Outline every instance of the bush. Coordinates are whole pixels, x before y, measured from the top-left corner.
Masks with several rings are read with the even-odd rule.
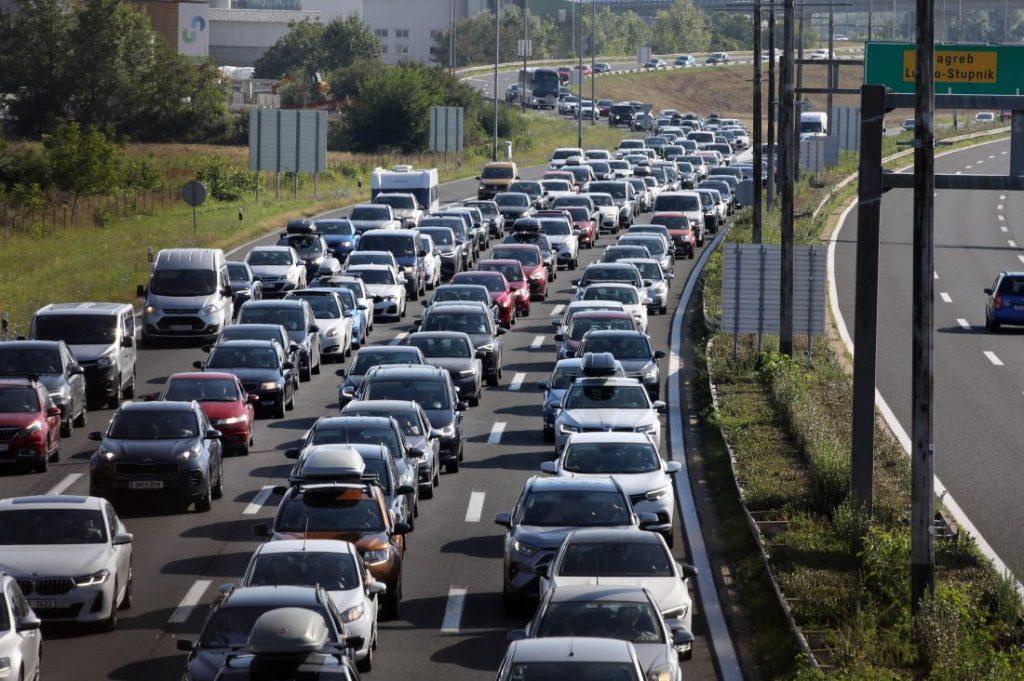
[[[209,194],[212,198],[221,201],[237,201],[242,199],[250,192],[255,192],[257,179],[256,174],[244,168],[233,168],[221,156],[213,156],[208,159],[197,169],[196,174],[197,179],[205,183]]]

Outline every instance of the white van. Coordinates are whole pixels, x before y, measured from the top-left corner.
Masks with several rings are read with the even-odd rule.
[[[209,341],[216,340],[224,328],[234,316],[234,299],[224,253],[221,249],[178,248],[161,250],[155,260],[148,285],[138,287],[137,295],[145,300],[142,318],[142,339],[144,343],[160,339],[194,338]]]
[[[823,137],[828,135],[828,114],[824,112],[815,112],[803,112],[800,116],[800,139],[805,139],[811,137]]]
[[[426,169],[415,169],[407,165],[399,165],[390,170],[384,169],[379,167],[373,170],[371,181],[371,198],[375,199],[380,193],[391,193],[412,194],[416,199],[421,210],[428,213],[435,211],[439,208],[439,202],[438,173],[436,168]]]

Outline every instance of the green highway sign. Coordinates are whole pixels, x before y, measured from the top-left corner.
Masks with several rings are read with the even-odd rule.
[[[1024,86],[1024,46],[957,44],[935,44],[935,90],[937,94],[1020,95]],[[913,43],[868,42],[865,46],[864,83],[885,85],[894,93],[913,93],[915,89],[916,67],[916,49]]]

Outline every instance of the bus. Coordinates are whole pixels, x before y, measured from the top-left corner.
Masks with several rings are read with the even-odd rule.
[[[535,108],[554,108],[558,102],[560,80],[556,70],[549,68],[526,68],[519,71],[519,83],[520,97],[525,99],[526,105]]]

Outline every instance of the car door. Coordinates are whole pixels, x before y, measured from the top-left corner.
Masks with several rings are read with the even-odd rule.
[[[116,514],[112,505],[108,502],[104,502],[104,511],[106,515],[109,536],[108,538],[115,561],[115,577],[120,589],[127,589],[128,579],[131,573],[132,551],[132,544],[115,545],[114,540],[120,534],[125,534],[127,530]]]
[[[69,418],[73,418],[80,413],[84,413],[86,408],[86,390],[84,373],[66,345],[62,341],[59,347],[64,376],[69,385],[71,393],[71,400],[69,406]]]
[[[119,341],[118,351],[120,355],[120,368],[122,381],[124,385],[132,383],[135,372],[137,352],[135,345],[135,323],[133,311],[126,310],[120,313],[119,330],[121,337]]]
[[[5,589],[10,608],[13,628],[18,639],[18,645],[24,661],[23,678],[29,679],[34,678],[40,660],[41,632],[39,628],[19,630],[22,622],[35,616],[29,604],[14,581],[10,581]]]
[[[218,476],[222,474],[222,461],[221,457],[222,449],[222,445],[219,438],[206,438],[205,433],[213,428],[211,424],[203,411],[197,407],[194,412],[199,420],[200,431],[204,446],[208,454],[208,473],[211,486],[216,478],[215,472]]]

